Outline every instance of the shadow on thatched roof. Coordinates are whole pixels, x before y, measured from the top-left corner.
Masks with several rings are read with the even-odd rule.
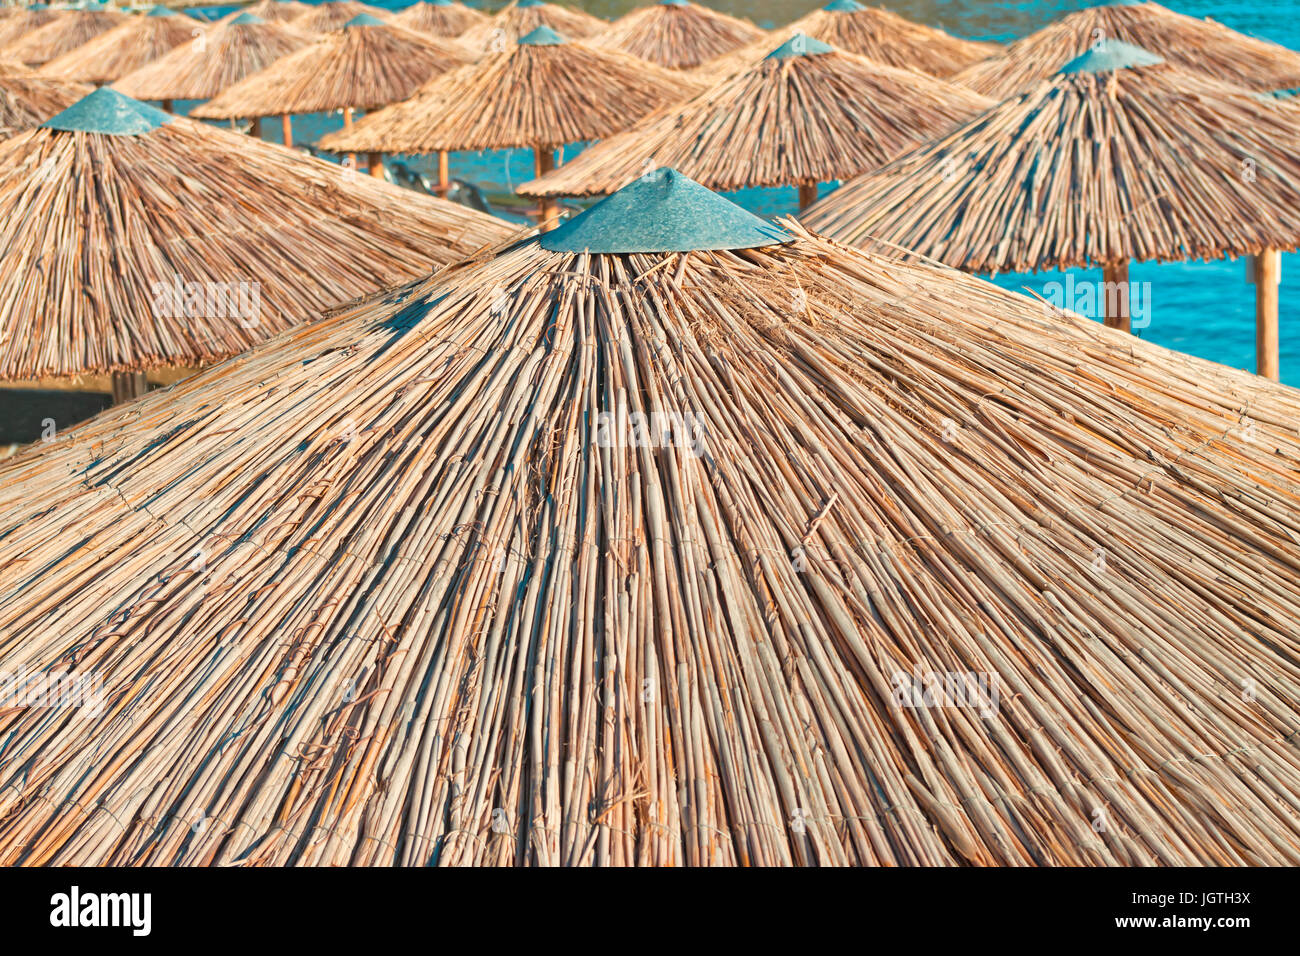
[[[39,127],[0,143],[0,379],[22,379],[197,364],[232,354],[342,302],[413,277],[511,233],[509,225],[462,207],[399,189],[272,144],[167,114],[108,89],[96,91]],[[222,308],[190,314],[185,301],[195,287],[201,298],[237,288],[257,290],[255,316]],[[158,295],[179,288],[178,301],[161,310]]]
[[[255,14],[242,13],[203,28],[203,34],[117,81],[113,88],[138,99],[165,100],[208,99],[243,79],[311,42],[313,38],[281,22],[267,21]]]
[[[558,169],[518,188],[521,194],[531,196],[589,196],[610,194],[654,166],[674,167],[711,188],[726,191],[759,186],[780,186],[845,179],[882,164],[912,146],[938,135],[992,105],[991,101],[933,77],[884,66],[796,33],[753,66],[726,79],[691,99],[647,116],[628,131],[597,143]]]
[[[315,112],[347,108],[372,109],[407,98],[432,77],[469,62],[470,57],[458,43],[403,28],[363,13],[299,50],[250,75],[191,112],[194,117],[226,119]]]
[[[1300,661],[1292,626],[1300,616],[1298,393],[1151,345],[944,269],[866,256],[791,227],[790,242],[729,250],[605,254],[547,250],[560,229],[388,293],[100,417],[7,462],[0,481],[0,672],[94,674],[103,710],[57,717],[38,707],[10,708],[0,740],[0,864],[63,865],[872,865],[1274,865],[1292,863],[1300,835],[1292,797],[1300,788]],[[686,191],[646,205],[643,215],[681,222],[717,214]],[[617,244],[634,249],[645,223],[619,215]]]
[[[1209,19],[1204,20],[1177,13],[1155,3],[1122,3],[1079,10],[1008,46],[1003,54],[967,68],[953,79],[998,100],[1014,96],[1036,81],[1054,74],[1061,66],[1101,40],[1122,40],[1156,53],[1177,66],[1260,92],[1300,84],[1300,54],[1277,44],[1242,34]]]
[[[1108,44],[1084,54],[1053,76],[939,139],[845,185],[817,203],[800,218],[811,227],[848,244],[890,243],[972,272],[1023,271],[1149,260],[1206,259],[1257,253],[1267,248],[1293,248],[1300,240],[1300,130],[1292,109],[1173,66],[1127,45]]]
[[[671,69],[691,69],[766,36],[765,32],[752,23],[685,0],[662,0],[651,5],[633,10],[590,39],[590,45],[597,48],[613,49]]]
[[[954,37],[938,29],[913,22],[887,10],[864,6],[853,0],[837,0],[824,8],[814,11],[773,33],[764,41],[752,43],[732,53],[701,64],[700,71],[724,77],[747,67],[763,57],[771,47],[799,33],[892,67],[919,71],[936,77],[948,77],[969,64],[999,52],[999,46]]]
[[[354,125],[323,137],[319,145],[331,151],[424,152],[518,147],[543,148],[603,137],[622,129],[653,109],[698,91],[699,81],[614,51],[596,50],[580,42],[569,42],[545,26],[536,28],[517,45],[434,79],[410,99],[369,115]]]
[[[188,43],[205,30],[207,25],[162,7],[154,7],[149,14],[132,16],[124,22],[45,64],[40,70],[43,75],[99,85],[108,84],[153,61],[180,45]]]
[[[17,60],[32,66],[39,66],[75,49],[126,21],[128,15],[112,10],[70,10],[61,12],[54,19],[35,30],[25,33],[0,50],[0,56]]]
[[[413,4],[400,10],[390,18],[393,23],[435,36],[452,38],[459,36],[472,27],[486,22],[488,18],[486,14],[453,0],[420,0]]]

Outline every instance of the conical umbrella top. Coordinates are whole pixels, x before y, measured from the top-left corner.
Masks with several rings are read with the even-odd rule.
[[[262,24],[267,21],[255,14],[245,12],[240,14],[230,21],[231,25],[250,24]]]
[[[766,55],[766,59],[779,60],[802,56],[813,56],[833,52],[834,48],[830,45],[819,40],[811,38],[802,33],[797,33]]]
[[[562,45],[568,42],[565,38],[548,26],[540,25],[526,35],[520,38],[518,44],[522,46],[555,46]]]
[[[781,228],[773,226],[673,169],[659,169],[646,174],[540,238],[541,247],[553,251],[609,253],[679,252],[707,250],[732,250],[754,248],[790,241],[792,237]]]
[[[146,15],[148,17],[162,17],[175,16],[179,15],[176,11],[161,5],[156,5],[149,10]]]
[[[345,28],[378,26],[386,26],[385,21],[369,13],[361,13],[346,22],[343,26]]]
[[[1138,46],[1115,39],[1104,39],[1064,65],[1058,72],[1063,75],[1088,73],[1094,74],[1154,65],[1164,62],[1163,58]]]
[[[842,13],[851,13],[860,12],[868,9],[856,0],[831,0],[831,2],[826,4],[822,9],[829,12]]]
[[[136,136],[150,133],[174,119],[170,114],[105,87],[96,90],[41,125],[46,128],[71,132],[93,133],[116,136]]]

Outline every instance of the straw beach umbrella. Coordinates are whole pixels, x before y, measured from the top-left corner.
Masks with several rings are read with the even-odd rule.
[[[100,418],[0,468],[0,669],[9,674],[67,671],[86,686],[83,708],[8,707],[0,716],[0,865],[1293,865],[1300,860],[1300,755],[1291,740],[1300,717],[1297,393],[1077,321],[1045,322],[1035,302],[946,270],[871,258],[798,231],[786,236],[680,177],[649,177],[556,230],[378,298]]]
[[[487,21],[487,15],[454,0],[417,0],[419,1],[391,16],[391,22],[415,30],[439,37],[457,37],[472,27]]]
[[[18,60],[31,66],[40,66],[74,49],[125,22],[128,15],[112,10],[65,10],[51,21],[35,30],[25,33],[0,50],[0,56]]]
[[[610,26],[607,22],[575,8],[539,0],[518,0],[509,4],[486,22],[473,27],[461,35],[460,41],[476,53],[494,53],[503,51],[523,37],[544,26],[571,39],[583,39],[601,33]]]
[[[762,59],[772,47],[800,33],[849,52],[859,54],[882,64],[946,78],[970,63],[984,59],[1000,51],[999,46],[956,38],[938,29],[910,21],[886,10],[864,6],[854,0],[834,0],[830,4],[774,32],[764,42],[752,43],[736,51],[703,64],[701,70],[716,75],[729,75]]]
[[[815,200],[818,183],[848,178],[883,164],[914,145],[941,134],[993,104],[970,91],[915,72],[890,68],[797,34],[753,67],[725,80],[688,101],[652,114],[628,131],[594,145],[561,168],[518,188],[526,196],[593,196],[610,194],[653,167],[672,167],[711,188],[727,191],[753,187],[798,186],[801,208]]]
[[[0,139],[19,131],[38,125],[91,92],[91,88],[85,84],[44,77],[25,69],[13,70],[0,63]]]
[[[167,110],[173,100],[205,100],[311,42],[312,38],[281,22],[266,21],[256,14],[242,13],[231,19],[225,19],[204,29],[201,35],[156,60],[125,76],[114,84],[115,89],[136,99],[162,101]]]
[[[390,15],[389,11],[352,0],[327,0],[327,2],[316,4],[306,4],[307,11],[290,22],[298,30],[311,33],[325,33],[333,31],[361,15],[368,15],[386,21]]]
[[[1277,44],[1251,37],[1207,19],[1203,20],[1180,14],[1156,3],[1118,4],[1087,8],[1068,15],[1007,47],[1002,55],[970,66],[953,80],[999,100],[1013,96],[1036,81],[1051,76],[1067,62],[1084,53],[1090,47],[1107,40],[1122,41],[1157,53],[1173,64],[1245,88],[1261,91],[1300,85],[1300,54]]]
[[[270,144],[162,112],[103,88],[43,124],[0,143],[0,380],[26,380],[85,374],[119,374],[122,388],[140,386],[128,376],[164,366],[190,367],[238,352],[331,306],[414,276],[509,233],[508,225],[459,206],[411,194],[361,176],[342,176],[337,166]],[[239,295],[237,310],[224,294]]]
[[[659,0],[651,6],[639,8],[627,14],[590,40],[592,46],[617,50],[670,69],[690,69],[766,36],[765,32],[748,21],[729,16],[688,0]]]
[[[238,82],[190,113],[197,118],[255,118],[278,114],[283,117],[285,144],[291,143],[290,114],[343,110],[345,126],[351,126],[354,109],[368,110],[405,99],[431,77],[468,62],[471,57],[453,41],[432,37],[361,14],[341,27],[317,38],[314,42]],[[372,172],[382,174],[376,156],[371,163]]]
[[[9,15],[0,20],[0,49],[4,48],[18,39],[53,21],[68,11],[26,8],[14,8]]]
[[[218,23],[229,22],[245,14],[257,17],[268,22],[286,23],[299,18],[311,12],[316,5],[288,0],[260,0],[255,3],[241,7],[223,17]]]
[[[410,99],[369,115],[350,129],[339,130],[321,138],[320,147],[334,151],[383,151],[403,153],[440,153],[440,182],[445,184],[446,152],[461,150],[532,148],[537,176],[555,167],[555,151],[565,144],[610,136],[659,106],[698,91],[698,81],[614,51],[596,50],[582,43],[569,42],[548,27],[540,27],[521,39],[518,45],[435,79]],[[539,211],[539,223],[548,226],[558,210],[546,200]]]
[[[868,246],[880,239],[969,271],[988,272],[1102,266],[1108,285],[1127,289],[1128,263],[1261,255],[1300,243],[1300,128],[1293,109],[1173,67],[1148,51],[1109,40],[1070,63],[1057,74],[939,139],[851,182],[817,203],[804,217],[809,226],[843,242]],[[1106,314],[1106,323],[1129,328],[1124,296]],[[1261,374],[1277,374],[1261,361]]]
[[[152,62],[181,44],[188,43],[204,31],[204,26],[197,21],[161,6],[155,6],[147,14],[135,16],[44,65],[40,70],[43,75],[99,85],[109,84],[144,65]]]

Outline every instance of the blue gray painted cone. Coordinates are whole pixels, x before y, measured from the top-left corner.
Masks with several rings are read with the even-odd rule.
[[[261,24],[266,22],[264,19],[254,14],[245,12],[230,21],[232,25],[237,24]]]
[[[813,56],[833,52],[834,48],[830,45],[801,33],[797,33],[789,39],[767,55],[765,59],[787,59],[802,56]]]
[[[552,252],[644,253],[757,248],[789,242],[793,237],[780,227],[759,218],[675,170],[660,169],[644,175],[577,216],[539,237],[540,246]]]
[[[159,17],[178,16],[176,12],[164,6],[158,5],[150,9],[146,15],[148,17]]]
[[[1058,72],[1062,75],[1111,72],[1122,69],[1154,65],[1164,62],[1163,58],[1140,47],[1122,41],[1106,39],[1095,44],[1082,54],[1065,64]]]
[[[346,28],[365,26],[385,26],[384,21],[368,13],[362,13],[352,18],[343,25]]]
[[[838,12],[842,13],[861,12],[867,8],[856,0],[832,0],[823,9],[829,12]]]
[[[536,28],[526,35],[518,40],[518,45],[525,46],[548,46],[561,45],[568,43],[566,39],[548,26],[542,25]]]
[[[96,90],[41,125],[46,128],[64,131],[126,136],[141,135],[152,131],[171,121],[173,117],[167,113],[105,87]]]

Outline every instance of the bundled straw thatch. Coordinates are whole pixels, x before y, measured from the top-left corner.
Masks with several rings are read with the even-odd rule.
[[[471,28],[461,35],[460,42],[476,53],[495,53],[504,51],[521,38],[543,26],[572,39],[582,39],[596,35],[609,27],[607,22],[577,9],[541,0],[518,0],[508,5],[489,20]]]
[[[523,147],[550,147],[603,137],[623,129],[653,109],[699,90],[699,82],[623,54],[591,48],[582,43],[568,42],[542,27],[520,44],[432,80],[412,98],[369,115],[350,128],[333,132],[320,140],[321,147],[335,151],[376,151],[414,153]]]
[[[222,18],[221,23],[232,21],[242,15],[248,14],[269,22],[287,23],[313,11],[316,5],[307,3],[296,2],[296,0],[258,0],[258,2],[239,8]]]
[[[182,44],[188,43],[204,32],[205,26],[187,16],[176,13],[164,7],[156,7],[147,14],[132,16],[125,22],[45,64],[41,70],[43,75],[99,85],[108,84],[153,61]]]
[[[40,66],[82,45],[125,22],[128,18],[126,14],[111,10],[70,10],[61,12],[54,19],[37,29],[27,32],[0,49],[0,56],[17,60],[31,66]]]
[[[766,33],[747,20],[736,18],[686,0],[659,0],[651,6],[636,9],[616,21],[607,29],[591,38],[591,46],[616,50],[672,69],[689,69],[765,37]]]
[[[972,272],[1019,271],[1148,260],[1209,259],[1293,247],[1300,241],[1300,129],[1294,110],[1230,86],[1209,81],[1146,54],[1144,64],[1106,70],[1105,53],[1088,56],[941,138],[849,183],[822,199],[802,219],[811,227],[841,241],[866,247],[881,239]]]
[[[867,257],[800,232],[783,246],[692,194],[673,209],[639,194],[636,218],[584,222],[440,274],[140,400],[12,460],[0,474],[0,668],[6,673],[68,672],[90,706],[0,710],[0,863],[65,865],[686,864],[1168,865],[1300,863],[1300,647],[1298,395],[1071,318],[1048,322],[1034,302],[955,273]],[[694,227],[676,252],[637,252],[683,227]]]
[[[26,70],[13,70],[0,63],[0,139],[16,132],[38,125],[92,91],[90,87],[80,83],[44,77]]]
[[[171,100],[180,99],[204,100],[215,96],[221,91],[311,42],[311,37],[281,22],[269,22],[254,14],[245,13],[205,28],[203,35],[119,80],[114,86],[118,90],[137,99]]]
[[[752,68],[735,75],[686,102],[652,114],[630,130],[596,144],[559,169],[519,188],[521,194],[532,196],[589,196],[609,194],[656,166],[672,167],[713,189],[732,190],[750,187],[810,184],[847,178],[881,165],[908,148],[940,134],[992,105],[991,101],[942,80],[881,65],[797,34]]]
[[[800,33],[842,49],[897,68],[915,70],[939,77],[948,77],[969,64],[986,58],[1000,51],[998,46],[954,37],[938,29],[907,20],[887,10],[863,6],[855,0],[835,0],[824,8],[815,11],[777,31],[763,41],[751,44],[701,65],[701,69],[708,74],[726,76],[755,64],[774,46]]]
[[[417,0],[419,1],[391,16],[391,22],[410,29],[441,37],[457,37],[475,25],[483,23],[488,19],[486,15],[455,0]]]
[[[271,115],[318,112],[351,107],[369,109],[405,99],[431,77],[468,62],[470,56],[455,43],[361,15],[341,27],[317,38],[314,42],[238,82],[208,102],[193,110],[191,115],[202,118],[258,117]]]
[[[312,33],[325,33],[338,29],[346,23],[363,14],[386,20],[391,16],[391,12],[383,9],[350,0],[327,0],[327,2],[316,4],[308,4],[308,11],[290,21],[295,28],[301,31]]]
[[[338,166],[208,125],[177,118],[102,88],[40,127],[0,143],[0,379],[24,379],[195,364],[230,355],[336,304],[411,277],[507,234],[507,225],[467,209],[341,172]],[[244,314],[249,297],[260,303],[255,315]]]
[[[18,8],[10,10],[9,14],[0,20],[0,50],[18,39],[48,24],[66,12],[47,9]]]
[[[1085,9],[1072,13],[1009,46],[1003,55],[971,66],[954,80],[999,100],[1019,93],[1033,83],[1054,73],[1063,65],[1102,40],[1120,40],[1155,52],[1175,64],[1220,80],[1262,92],[1300,84],[1300,54],[1274,43],[1247,36],[1208,19],[1203,20],[1176,13],[1156,3],[1122,4]]]

